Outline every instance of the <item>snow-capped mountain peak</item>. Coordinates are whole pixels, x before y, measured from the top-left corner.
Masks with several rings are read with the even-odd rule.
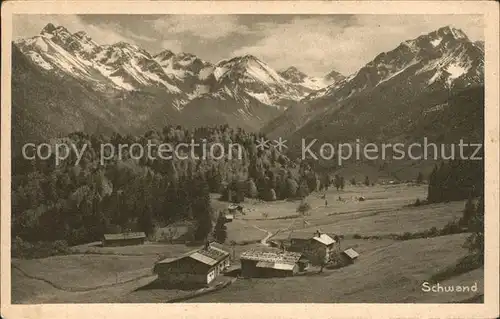
[[[420,77],[427,76],[425,81],[413,81],[422,85],[442,85],[450,88],[454,86],[465,87],[482,80],[484,69],[484,57],[480,46],[473,43],[462,30],[447,26],[413,39],[405,41],[391,51],[381,53],[355,73],[344,80],[319,91],[313,93],[307,97],[308,100],[330,95],[334,95],[342,99],[365,90],[371,89],[387,82],[397,76],[402,76],[404,72],[407,78],[416,76]],[[339,94],[345,90],[345,94]]]
[[[256,56],[249,54],[221,61],[214,65],[193,54],[184,52],[176,53],[166,49],[154,55],[135,44],[122,41],[111,44],[98,44],[84,30],[73,33],[64,27],[49,23],[41,30],[40,35],[15,41],[15,45],[35,64],[46,72],[75,78],[99,91],[162,91],[173,96],[172,103],[179,110],[192,101],[205,95],[214,99],[232,99],[243,106],[243,113],[249,114],[249,107],[254,103],[274,109],[283,109],[296,102],[311,92],[331,83],[331,80],[319,79],[307,76],[296,68],[289,68],[284,74],[280,74]]]
[[[136,45],[124,42],[101,46],[94,41],[83,30],[73,34],[64,27],[49,23],[41,30],[40,35],[31,38],[18,40],[14,42],[24,54],[43,69],[58,74],[63,74],[87,81],[90,85],[99,90],[136,90],[146,87],[158,87],[175,94],[182,93],[168,77],[157,62],[153,60],[149,53]]]
[[[265,63],[253,55],[246,55],[220,61],[216,64],[213,73],[214,78],[217,83],[217,90],[221,90],[227,92],[232,95],[247,94],[265,104],[270,105],[277,106],[285,104],[290,101],[298,101],[303,95],[302,90],[298,87],[284,78]]]
[[[317,123],[327,123],[338,120],[339,109],[345,105],[353,105],[352,115],[357,113],[361,107],[367,112],[378,113],[369,109],[369,105],[357,104],[359,100],[371,101],[379,100],[377,107],[382,108],[386,107],[387,114],[392,114],[398,110],[391,110],[392,105],[407,105],[407,100],[433,92],[444,94],[473,87],[484,83],[484,51],[480,43],[473,43],[461,30],[448,26],[403,42],[390,51],[381,53],[353,74],[323,89],[313,92],[303,99],[300,106],[288,110],[270,123],[263,130],[267,133],[280,134],[304,129],[308,125],[320,127],[326,126]]]
[[[458,29],[448,25],[448,26],[443,27],[435,31],[438,35],[445,36],[451,36],[455,39],[460,39],[469,40],[469,39],[465,33],[460,29]]]
[[[280,75],[289,81],[293,83],[302,83],[304,79],[308,77],[305,73],[302,72],[295,67],[293,66],[279,72]]]
[[[169,59],[174,56],[175,56],[175,53],[170,50],[166,49],[158,53],[153,56],[155,60],[161,63],[161,62]]]
[[[294,66],[288,68],[279,72],[279,74],[290,82],[301,86],[307,89],[308,93],[317,90],[324,88],[333,83],[339,81],[344,78],[339,72],[333,71],[328,74],[324,77],[313,77],[309,76]]]
[[[71,33],[63,26],[57,26],[57,27],[53,24],[52,23],[48,23],[41,31],[40,34],[43,35],[59,35],[65,37],[70,37],[71,35]]]
[[[214,72],[215,77],[220,81],[224,81],[224,79],[232,80],[237,79],[243,82],[258,82],[271,85],[283,85],[287,82],[280,75],[266,64],[254,56],[252,55],[245,55],[240,57],[235,57],[229,60],[224,60],[218,63]]]
[[[339,82],[345,78],[345,76],[338,72],[334,70],[333,70],[324,77],[325,81],[330,84],[327,85],[330,85]]]

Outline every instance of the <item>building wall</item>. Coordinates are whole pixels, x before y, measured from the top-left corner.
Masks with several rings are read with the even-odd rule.
[[[218,274],[216,273],[216,269],[214,268],[215,269],[211,269],[209,273],[207,275],[206,279],[206,283],[208,284],[214,280]]]
[[[271,268],[262,268],[256,267],[257,261],[246,260],[242,259],[241,262],[241,276],[249,278],[256,277],[254,278],[263,277],[283,277],[292,276],[299,272],[299,267],[297,263],[292,270],[283,270]]]
[[[260,277],[286,277],[293,276],[296,271],[290,270],[282,270],[271,268],[259,268],[258,272]]]
[[[350,264],[354,263],[354,260],[352,259],[347,255],[343,253],[339,254],[340,257],[345,264]]]
[[[258,275],[257,270],[257,266],[256,268],[257,261],[246,260],[242,259],[241,262],[241,275],[244,277],[254,277]]]
[[[298,265],[298,270],[299,272],[304,271],[309,267],[309,264],[307,263],[299,262]]]
[[[322,262],[326,262],[330,259],[330,255],[334,253],[339,251],[340,245],[335,243],[331,245],[327,246],[315,240],[309,239],[310,240],[300,239],[292,239],[289,251],[302,252],[307,259],[314,265],[318,265]]]
[[[313,265],[317,265],[321,264],[321,262],[325,261],[327,256],[327,248],[323,245],[315,241],[310,241],[303,251],[304,257],[308,259]]]
[[[197,284],[207,284],[207,276],[209,275],[198,274],[180,273],[166,272],[161,274],[160,275],[159,273],[158,278],[160,281],[164,281],[170,283],[176,283]]]
[[[215,265],[211,267],[188,258],[181,259],[168,264],[157,264],[155,267],[155,271],[158,275],[159,279],[174,283],[184,282],[189,283],[208,284],[224,272],[225,268],[229,266],[229,256]]]

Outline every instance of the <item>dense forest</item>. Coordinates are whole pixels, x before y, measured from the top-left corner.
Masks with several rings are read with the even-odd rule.
[[[457,266],[463,270],[479,268],[484,262],[484,223],[485,209],[484,200],[485,196],[484,189],[484,160],[463,160],[453,159],[435,166],[429,178],[427,203],[433,203],[467,199],[462,216],[458,221],[456,227],[471,233],[465,244],[469,249],[472,254],[463,259]],[[481,152],[478,156],[483,159],[484,152]]]
[[[13,157],[12,200],[12,236],[27,242],[44,242],[62,240],[71,245],[99,240],[104,233],[114,233],[124,231],[144,231],[149,235],[157,227],[181,220],[193,220],[198,225],[195,236],[199,240],[204,240],[212,229],[212,224],[217,218],[218,212],[213,212],[210,203],[210,193],[219,193],[222,201],[240,202],[247,198],[257,198],[268,200],[303,197],[318,188],[324,188],[330,183],[329,178],[319,178],[307,163],[292,161],[272,147],[265,149],[257,149],[255,141],[262,136],[226,126],[206,127],[190,130],[179,127],[167,126],[161,132],[149,131],[142,136],[123,136],[116,133],[109,137],[78,132],[50,142],[73,144],[81,150],[84,143],[88,145],[80,162],[76,165],[77,156],[73,151],[68,158],[56,166],[52,157],[47,160],[27,160],[22,157]],[[145,146],[149,143],[156,145],[167,143],[172,145],[207,139],[207,146],[217,142],[225,146],[222,156],[212,157],[163,160],[144,156],[139,159],[124,151],[121,160],[116,157],[101,164],[100,157],[101,145],[107,142],[117,147],[121,144],[131,145],[135,143]],[[234,147],[234,143],[242,147],[242,158],[230,157],[228,147]]]
[[[484,191],[484,160],[463,160],[455,159],[448,162],[443,162],[439,165],[436,164],[429,177],[428,194],[427,200],[430,203],[442,202],[466,199],[472,197],[482,196]]]

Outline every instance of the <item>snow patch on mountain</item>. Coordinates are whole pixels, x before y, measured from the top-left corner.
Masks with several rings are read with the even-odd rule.
[[[53,69],[52,65],[46,61],[45,61],[41,55],[36,52],[32,51],[31,51],[27,53],[27,56],[34,62],[38,65],[47,70],[49,70]]]
[[[441,70],[437,70],[433,76],[428,80],[427,84],[430,85],[437,81],[440,77],[442,74]]]
[[[466,73],[468,69],[464,67],[457,64],[450,64],[446,69],[446,71],[450,74],[449,79],[451,79],[452,80],[457,78]]]
[[[216,80],[220,80],[222,77],[229,69],[228,67],[224,67],[218,66],[214,69],[213,74],[214,75]]]
[[[281,70],[278,74],[289,82],[304,88],[303,93],[304,96],[309,93],[313,91],[319,90],[339,81],[344,78],[339,72],[333,71],[323,77],[311,77],[296,68],[296,67],[292,66],[284,70]]]
[[[400,69],[392,73],[390,73],[383,79],[379,81],[376,85],[377,86],[378,86],[383,83],[388,81],[398,75],[402,73],[419,62],[418,60],[412,60],[406,65]]]
[[[249,92],[248,92],[246,93],[255,98],[261,102],[265,104],[271,105],[273,104],[272,101],[269,96],[266,92],[261,93]]]
[[[247,70],[248,74],[256,79],[269,84],[279,83],[283,83],[283,79],[273,70],[265,65],[259,61],[253,60],[247,63]]]
[[[207,80],[210,76],[214,70],[215,69],[211,66],[209,67],[204,68],[199,72],[198,77],[201,80]]]
[[[444,39],[440,38],[436,38],[438,39],[431,40],[430,42],[433,46],[434,47],[440,46],[439,45],[442,41]]]
[[[125,82],[123,78],[118,76],[110,76],[110,78],[113,82],[113,83],[117,85],[117,86],[129,91],[135,90],[135,88],[131,85],[130,84]]]
[[[41,50],[45,52],[49,51],[48,50],[48,45],[43,39],[41,36],[36,36],[38,37],[35,37],[34,41],[30,41],[27,43],[30,44],[32,43],[37,47]],[[29,42],[32,42],[30,43]]]

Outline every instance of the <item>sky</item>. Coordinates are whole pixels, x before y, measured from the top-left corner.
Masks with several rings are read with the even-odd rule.
[[[239,55],[252,54],[278,71],[293,65],[310,76],[322,76],[334,70],[347,76],[355,72],[380,53],[392,50],[402,42],[433,31],[441,27],[449,25],[462,30],[474,41],[484,40],[483,16],[477,15],[338,15],[195,15],[15,15],[13,22],[13,38],[36,36],[48,22],[66,27],[72,33],[83,30],[99,44],[113,44],[121,40],[138,45],[152,54],[168,49],[176,53],[183,52],[191,53],[213,63]]]

